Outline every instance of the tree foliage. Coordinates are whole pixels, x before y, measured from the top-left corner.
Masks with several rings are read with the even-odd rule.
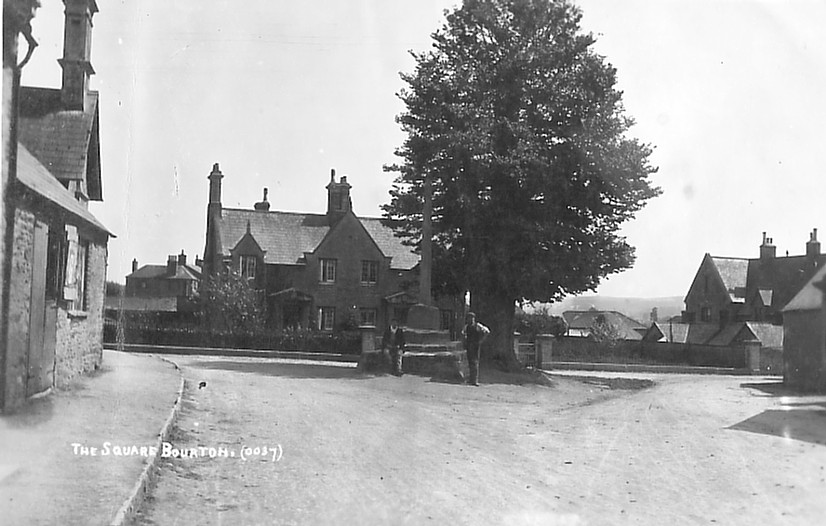
[[[204,323],[210,328],[216,331],[237,334],[250,333],[262,328],[265,320],[265,312],[259,292],[253,289],[247,279],[232,271],[208,277],[202,284],[199,291],[198,306],[198,311]]]
[[[407,137],[396,153],[402,161],[386,169],[398,174],[384,216],[397,221],[399,234],[410,244],[418,244],[420,237],[424,177],[431,178],[433,191],[434,266],[433,281],[437,294],[470,291],[474,310],[486,314],[497,338],[491,338],[499,351],[507,352],[515,302],[523,300],[555,301],[569,294],[595,289],[603,277],[630,267],[635,254],[618,229],[660,191],[651,185],[648,177],[657,170],[647,162],[652,148],[627,135],[634,121],[625,114],[614,68],[593,50],[594,37],[580,30],[581,11],[568,0],[465,0],[462,6],[447,14],[446,23],[433,34],[433,49],[415,55],[415,72],[401,75],[408,86],[399,93],[407,108],[397,119]]]
[[[619,343],[622,338],[621,334],[618,328],[611,323],[603,314],[600,314],[595,317],[590,329],[590,337],[595,341],[602,344],[610,349],[614,349]]]

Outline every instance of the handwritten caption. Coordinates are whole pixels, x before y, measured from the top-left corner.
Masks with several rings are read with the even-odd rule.
[[[191,459],[200,458],[236,458],[244,461],[258,459],[263,459],[275,462],[280,461],[283,455],[283,450],[280,444],[273,446],[244,446],[240,448],[215,447],[201,446],[185,448],[177,448],[168,442],[162,442],[160,453],[161,458],[187,458]],[[120,445],[116,445],[110,442],[104,442],[100,447],[74,443],[70,444],[73,454],[77,456],[113,456],[117,457],[134,456],[148,457],[157,455],[159,452],[157,446]]]

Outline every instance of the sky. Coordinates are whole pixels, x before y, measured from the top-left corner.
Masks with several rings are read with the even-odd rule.
[[[415,69],[409,51],[423,52],[431,46],[430,34],[444,23],[444,11],[458,4],[448,0],[252,0],[241,3],[225,1],[98,0],[92,39],[93,88],[100,92],[101,153],[104,202],[91,204],[92,211],[117,237],[109,242],[108,279],[124,283],[134,257],[141,264],[164,264],[168,255],[185,251],[191,260],[204,253],[208,176],[215,162],[223,171],[223,205],[250,209],[268,186],[271,209],[323,213],[331,167],[349,180],[356,214],[378,218],[395,176],[381,169],[397,160],[393,153],[405,138],[394,118],[405,109],[396,95],[404,86],[398,74]],[[583,12],[582,29],[598,37],[594,49],[616,68],[627,114],[637,121],[629,134],[655,147],[650,162],[659,168],[652,182],[664,191],[623,227],[623,234],[636,250],[635,267],[603,281],[596,292],[609,296],[656,297],[685,295],[705,253],[733,257],[757,257],[764,230],[774,240],[778,255],[802,255],[813,227],[826,234],[824,210],[826,153],[826,40],[820,36],[826,24],[826,1],[808,0],[578,0]],[[39,46],[22,74],[22,85],[59,87],[64,5],[58,0],[43,0],[32,25]]]

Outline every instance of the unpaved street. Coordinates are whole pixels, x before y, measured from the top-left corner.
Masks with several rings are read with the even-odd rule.
[[[575,525],[632,524],[823,524],[826,510],[826,397],[787,397],[775,380],[749,377],[652,376],[656,386],[641,390],[615,389],[629,382],[553,376],[553,387],[489,383],[476,387],[430,381],[422,377],[364,376],[342,365],[249,359],[171,357],[181,365],[188,382],[188,394],[172,444],[176,448],[215,447],[241,455],[245,446],[277,449],[279,457],[180,458],[163,461],[159,483],[141,519],[143,524],[546,524]]]

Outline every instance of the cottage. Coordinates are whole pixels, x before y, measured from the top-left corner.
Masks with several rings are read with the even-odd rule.
[[[88,201],[102,201],[99,137],[98,93],[89,90],[89,76],[94,73],[90,60],[92,17],[98,10],[94,0],[64,0],[66,8],[63,58],[59,62],[64,74],[61,89],[32,88],[6,84],[6,68],[18,68],[13,77],[19,78],[19,66],[4,56],[4,94],[10,87],[17,101],[7,124],[4,104],[4,132],[17,139],[3,147],[9,154],[4,169],[5,218],[11,220],[4,225],[8,242],[2,254],[4,291],[8,299],[0,318],[6,320],[1,337],[0,405],[4,411],[12,409],[30,396],[57,386],[64,386],[75,376],[99,367],[102,359],[103,309],[108,237],[112,235],[88,210]],[[27,21],[22,26],[28,41],[31,36]],[[4,22],[4,39],[9,38]]]
[[[382,326],[395,317],[404,325],[410,307],[416,303],[419,256],[399,239],[383,219],[357,216],[352,209],[351,187],[345,175],[338,180],[333,169],[327,187],[327,211],[323,214],[271,211],[266,188],[262,200],[251,209],[224,208],[221,202],[222,173],[216,163],[209,177],[210,184],[206,238],[203,262],[205,276],[212,276],[225,271],[237,272],[266,295],[269,323],[275,328],[298,327],[329,331],[347,326]],[[452,330],[458,309],[453,298],[437,298],[443,330]]]

